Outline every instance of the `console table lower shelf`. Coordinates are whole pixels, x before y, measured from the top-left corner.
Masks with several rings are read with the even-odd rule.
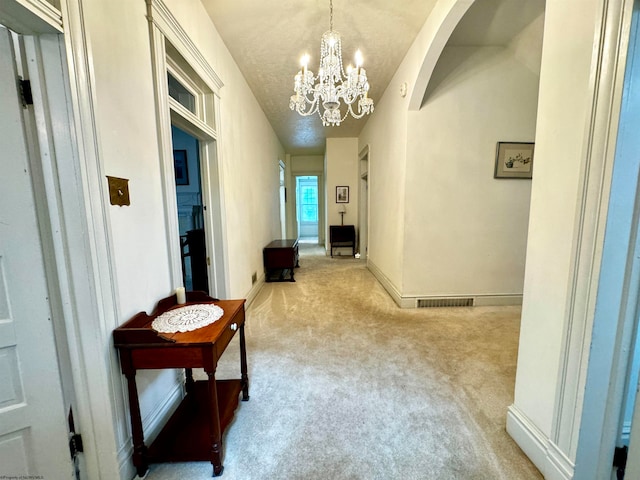
[[[207,419],[210,413],[207,408],[208,398],[208,381],[196,381],[175,412],[156,439],[148,449],[148,460],[152,463],[196,461],[209,461],[211,457],[210,431]],[[223,433],[231,422],[239,402],[239,396],[242,390],[242,382],[238,380],[216,380],[216,386],[219,409],[218,413],[221,433]]]

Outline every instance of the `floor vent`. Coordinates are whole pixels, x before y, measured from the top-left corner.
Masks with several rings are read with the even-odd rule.
[[[471,297],[467,298],[439,298],[417,299],[417,308],[426,308],[449,307],[468,307],[474,305],[474,299]]]

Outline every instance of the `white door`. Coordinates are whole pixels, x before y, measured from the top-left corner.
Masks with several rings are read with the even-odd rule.
[[[73,470],[68,447],[68,437],[59,370],[46,281],[42,247],[36,214],[25,138],[21,104],[18,97],[12,40],[8,31],[0,26],[0,116],[2,124],[0,131],[0,466],[0,473],[8,478],[47,478],[56,479],[73,478]]]

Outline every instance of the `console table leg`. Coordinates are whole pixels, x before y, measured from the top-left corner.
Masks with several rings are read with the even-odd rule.
[[[208,391],[209,417],[211,452],[211,462],[213,466],[213,476],[217,476],[222,475],[223,471],[222,456],[222,446],[217,394],[217,390],[215,376],[215,371],[207,371],[208,379]]]
[[[247,371],[247,360],[246,356],[245,335],[245,325],[244,323],[240,326],[239,333],[240,354],[241,366],[241,373],[242,395],[242,401],[249,401],[249,383]]]
[[[193,391],[194,384],[193,373],[192,368],[185,368],[185,387],[187,394],[191,394]]]
[[[141,479],[146,473],[148,468],[148,464],[146,456],[146,447],[144,443],[144,439],[141,416],[136,383],[135,378],[135,370],[124,373],[127,379],[131,424],[132,429],[133,451],[132,459],[138,475]]]

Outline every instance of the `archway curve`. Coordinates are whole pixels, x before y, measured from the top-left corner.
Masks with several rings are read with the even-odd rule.
[[[454,30],[467,11],[475,2],[475,0],[439,0],[435,6],[427,21],[432,26],[428,41],[428,47],[426,53],[414,84],[409,103],[409,111],[416,111],[420,110],[426,90],[438,60],[446,44]]]

